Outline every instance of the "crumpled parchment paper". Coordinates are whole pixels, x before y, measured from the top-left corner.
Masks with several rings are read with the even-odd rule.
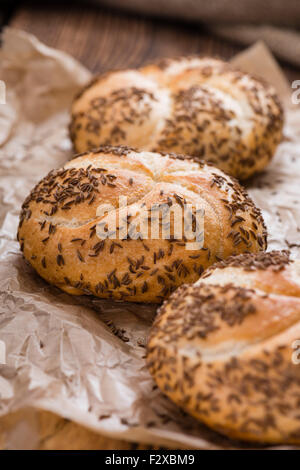
[[[215,433],[186,415],[159,392],[146,369],[144,358],[146,337],[157,307],[147,305],[115,303],[86,296],[74,298],[45,283],[22,258],[16,238],[19,211],[21,204],[35,183],[51,169],[61,165],[71,157],[71,144],[68,137],[68,111],[73,95],[90,77],[90,72],[68,55],[45,46],[34,37],[19,30],[5,29],[0,56],[0,77],[6,84],[6,103],[0,107],[0,338],[6,344],[6,364],[0,366],[0,415],[29,407],[48,410],[77,422],[93,430],[118,438],[167,445],[201,448],[240,448],[248,445],[231,441]],[[300,216],[299,212],[300,174],[300,108],[291,104],[291,90],[273,59],[263,44],[258,44],[233,60],[241,68],[266,78],[276,86],[286,105],[285,138],[266,172],[252,181],[248,189],[255,202],[262,208],[269,232],[269,249],[291,247],[294,257],[299,251]]]

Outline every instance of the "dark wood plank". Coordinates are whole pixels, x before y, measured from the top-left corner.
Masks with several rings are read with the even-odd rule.
[[[61,49],[71,54],[94,72],[100,72],[115,68],[136,67],[159,57],[172,57],[180,55],[197,53],[201,54],[216,55],[228,58],[241,48],[220,40],[216,40],[198,26],[142,17],[97,7],[75,6],[71,8],[58,5],[54,8],[47,6],[38,8],[30,6],[19,9],[10,24],[15,27],[21,28],[34,34],[48,45]]]
[[[50,46],[64,50],[72,55],[96,74],[110,69],[136,67],[157,58],[191,54],[213,55],[228,59],[233,55],[243,49],[243,47],[213,36],[202,26],[197,24],[163,20],[145,17],[96,6],[77,5],[72,2],[69,6],[51,1],[51,5],[37,6],[27,2],[21,2],[22,5],[10,21],[10,25],[30,32]],[[298,78],[299,72],[287,64],[281,64],[290,80]]]
[[[16,11],[16,4],[13,2],[8,2],[4,1],[4,2],[5,3],[1,2],[0,7],[0,29],[1,31],[3,27],[9,23],[13,16]]]

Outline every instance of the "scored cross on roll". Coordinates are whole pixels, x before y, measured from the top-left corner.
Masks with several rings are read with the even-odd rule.
[[[246,254],[232,257],[209,268],[194,285],[183,285],[165,301],[156,318],[150,336],[147,351],[147,362],[154,379],[161,390],[184,410],[214,429],[233,438],[272,443],[300,443],[300,260],[290,260],[288,251]]]
[[[160,302],[182,283],[196,281],[205,269],[214,262],[245,251],[256,252],[266,248],[266,231],[261,214],[247,194],[237,182],[212,166],[173,154],[166,155],[134,150],[127,147],[112,147],[108,146],[76,157],[62,168],[51,172],[37,184],[23,204],[18,233],[18,237],[24,256],[44,279],[71,294],[93,294],[100,297],[142,302]],[[175,225],[185,217],[185,207],[190,205],[192,225],[202,227],[203,239],[190,242],[184,231],[175,237]],[[136,227],[151,218],[151,232],[142,233]],[[152,225],[156,221],[159,233],[153,236]],[[199,210],[203,218],[202,223],[195,220]],[[162,227],[164,231],[170,230],[169,237],[163,236]],[[171,212],[175,204],[179,213]],[[122,205],[125,197],[128,205]]]

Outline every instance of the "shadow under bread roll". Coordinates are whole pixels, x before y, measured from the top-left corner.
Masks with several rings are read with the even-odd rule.
[[[290,261],[288,252],[273,251],[268,253],[244,254],[228,259],[209,268],[195,285],[183,285],[167,299],[160,309],[151,331],[147,351],[147,364],[154,379],[161,390],[173,401],[186,411],[215,430],[232,438],[259,442],[300,444],[300,260]]]
[[[112,147],[108,146],[78,156],[60,169],[52,171],[36,185],[24,203],[21,211],[18,238],[25,257],[39,274],[50,283],[71,294],[93,294],[99,297],[140,302],[161,302],[182,283],[196,281],[208,266],[235,253],[254,252],[266,249],[266,231],[260,211],[239,184],[220,170],[206,164],[172,154],[166,155],[134,150],[127,147]],[[185,223],[189,216],[191,223],[189,229],[193,229],[188,238]],[[181,229],[178,234],[178,225],[180,221]]]

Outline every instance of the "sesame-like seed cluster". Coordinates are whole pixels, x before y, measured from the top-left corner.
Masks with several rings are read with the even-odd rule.
[[[296,268],[291,276],[290,265],[299,262],[290,260],[288,251],[275,251],[267,253],[246,254],[230,257],[208,269],[213,273],[215,269],[223,269],[228,284],[216,285],[216,278],[195,284],[182,286],[163,303],[154,322],[147,346],[147,364],[159,388],[182,408],[217,431],[238,439],[275,443],[300,443],[300,431],[299,407],[300,403],[300,370],[298,365],[292,361],[292,344],[300,336],[300,291],[294,292],[291,298],[287,294],[265,291],[263,285],[254,289],[239,286],[230,267],[236,267],[244,269],[243,285],[247,284],[246,277],[258,274],[271,275],[272,283],[284,279],[286,287],[300,284],[300,279]],[[282,318],[282,329],[277,323]]]
[[[71,138],[77,151],[89,150],[100,145],[110,144],[117,145],[128,144],[140,149],[158,152],[167,151],[190,155],[211,162],[228,173],[241,179],[245,179],[262,170],[270,160],[282,136],[283,112],[275,91],[263,81],[241,72],[218,59],[189,57],[163,61],[134,71],[115,71],[96,78],[77,95],[73,103],[70,130]]]
[[[203,278],[209,277],[213,273],[215,269],[224,269],[228,267],[235,267],[242,268],[246,271],[250,271],[263,270],[270,269],[274,271],[281,271],[291,262],[290,257],[290,252],[287,250],[283,250],[279,251],[275,250],[270,252],[263,252],[255,254],[251,253],[247,253],[241,254],[237,256],[231,256],[226,259],[216,263],[209,268],[204,274]]]
[[[18,234],[21,248],[25,256],[42,277],[70,293],[92,294],[101,297],[125,300],[161,302],[184,282],[195,282],[209,265],[224,258],[230,254],[263,250],[266,246],[266,229],[260,212],[239,184],[213,167],[191,160],[183,160],[182,156],[147,154],[149,159],[153,158],[152,165],[161,176],[151,177],[148,168],[143,166],[143,152],[137,152],[128,147],[103,147],[77,157],[63,168],[51,171],[33,190],[23,203]],[[202,248],[190,251],[185,249],[187,241],[184,236],[178,239],[172,235],[173,223],[172,221],[170,239],[156,240],[139,238],[134,240],[131,230],[138,225],[139,215],[128,214],[122,218],[114,232],[108,233],[107,219],[103,218],[102,227],[112,238],[102,239],[97,238],[96,227],[100,221],[95,214],[99,204],[110,202],[118,211],[118,197],[125,194],[149,215],[154,204],[158,212],[163,205],[165,214],[159,214],[160,231],[171,222],[165,221],[174,204],[184,207],[192,195],[208,212],[204,223],[205,230],[213,232],[216,239],[204,236],[204,244]],[[119,236],[126,224],[128,231],[126,238]],[[180,173],[173,172],[172,165],[180,167]],[[195,224],[195,214],[191,212],[193,228]],[[207,183],[197,185],[197,178]],[[112,156],[115,160],[111,167]]]
[[[159,335],[167,342],[176,340],[175,334],[178,340],[183,337],[188,340],[192,340],[198,337],[204,339],[211,333],[222,327],[222,321],[231,326],[242,323],[247,316],[256,312],[256,308],[250,301],[253,290],[240,287],[236,287],[230,284],[223,286],[211,288],[209,285],[200,285],[197,289],[190,285],[185,284],[176,290],[158,311],[157,321],[154,324],[154,332],[156,323],[164,314],[167,308],[175,311],[171,318],[173,322],[166,322],[159,326]],[[228,299],[225,303],[223,295],[227,294]],[[185,301],[188,296],[188,302]]]

